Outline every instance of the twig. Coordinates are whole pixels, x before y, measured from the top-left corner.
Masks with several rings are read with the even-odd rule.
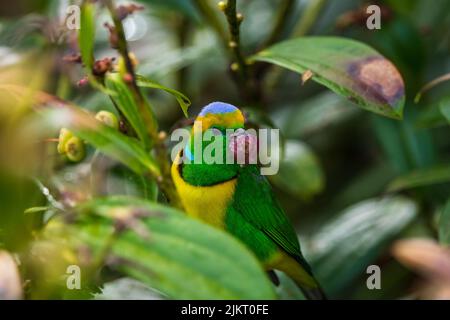
[[[229,59],[231,60],[230,67],[233,79],[242,98],[246,103],[253,104],[257,104],[259,101],[259,94],[255,86],[254,80],[241,49],[240,40],[240,33],[239,28],[243,18],[242,14],[236,12],[236,0],[221,1],[218,3],[219,7],[225,14],[228,23],[229,35],[224,30],[213,9],[209,4],[207,0],[197,0],[193,1],[204,18],[217,34],[224,47],[229,53]]]
[[[243,19],[242,14],[236,12],[236,0],[229,0],[226,2],[220,2],[219,5],[223,11],[226,17],[228,24],[230,36],[228,43],[228,47],[230,48],[235,60],[235,64],[232,65],[232,70],[238,72],[241,78],[241,81],[245,84],[248,79],[248,70],[246,62],[241,50],[240,39],[240,25]]]
[[[443,82],[450,80],[450,73],[447,73],[431,81],[422,87],[417,94],[414,100],[415,103],[418,103],[424,93],[437,85]]]

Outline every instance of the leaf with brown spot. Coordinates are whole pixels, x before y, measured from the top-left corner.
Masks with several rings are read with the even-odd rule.
[[[405,97],[404,82],[397,68],[388,60],[372,48],[360,42],[348,39],[335,37],[303,37],[282,42],[266,49],[251,58],[253,60],[269,62],[300,73],[309,71],[313,73],[313,80],[346,97],[357,104],[362,108],[390,118],[402,119]]]

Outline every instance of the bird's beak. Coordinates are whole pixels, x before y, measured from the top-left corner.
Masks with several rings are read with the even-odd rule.
[[[256,135],[247,132],[243,129],[238,129],[230,136],[230,140],[229,147],[232,154],[233,154],[235,163],[242,164],[256,164],[258,159],[258,139]]]

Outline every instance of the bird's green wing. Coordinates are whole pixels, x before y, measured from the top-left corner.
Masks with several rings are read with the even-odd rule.
[[[310,268],[302,256],[297,236],[290,222],[275,198],[270,185],[265,176],[260,175],[258,166],[244,166],[240,172],[232,204],[234,211],[239,213],[245,220],[257,229],[262,231],[265,234],[275,243],[295,259],[311,274]]]

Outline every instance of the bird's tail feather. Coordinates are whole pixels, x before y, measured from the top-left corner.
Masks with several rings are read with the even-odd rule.
[[[278,263],[277,268],[278,269],[285,272],[296,284],[303,293],[307,299],[316,300],[326,300],[327,298],[325,294],[320,285],[314,276],[312,272],[311,268],[304,258],[300,256],[294,257],[287,255],[285,255],[281,263]]]
[[[311,300],[327,300],[327,297],[323,290],[319,286],[315,288],[307,288],[303,286],[298,285],[299,288],[302,292],[306,299]]]
[[[327,300],[327,296],[314,276],[309,265],[303,260],[299,263],[293,268],[289,269],[288,275],[293,279],[297,286],[303,293],[306,299],[313,300]]]

